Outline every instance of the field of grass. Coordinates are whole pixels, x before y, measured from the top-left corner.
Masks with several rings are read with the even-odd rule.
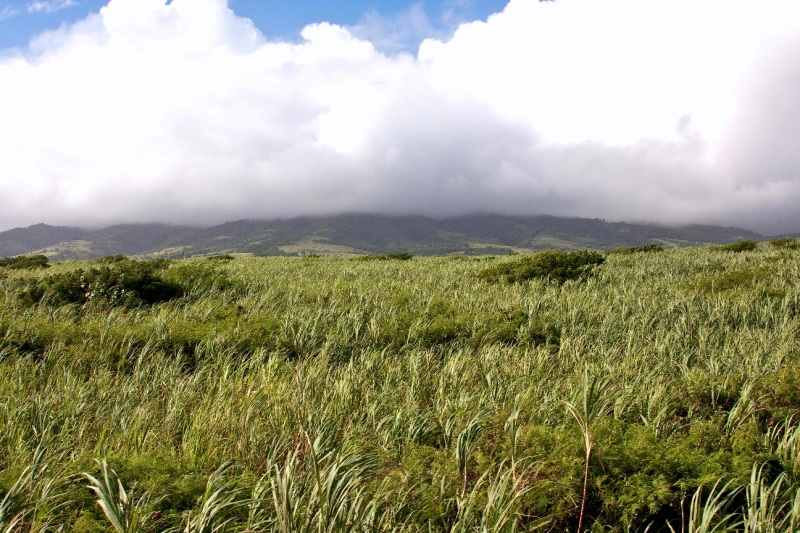
[[[227,258],[137,262],[115,257],[101,261],[57,263],[46,269],[0,267],[0,532],[337,532],[688,531],[800,532],[800,252],[793,240],[746,250],[695,248],[610,253],[573,280],[509,277],[525,257],[416,257],[410,260],[320,257]]]

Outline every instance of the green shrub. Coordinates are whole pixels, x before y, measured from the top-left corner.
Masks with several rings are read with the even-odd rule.
[[[769,241],[770,245],[776,248],[783,249],[789,249],[791,250],[800,249],[800,239],[796,238],[780,238],[778,239],[773,239]]]
[[[712,247],[713,250],[720,251],[727,251],[739,253],[739,252],[752,251],[756,249],[758,244],[755,240],[742,240],[731,244]]]
[[[606,253],[613,254],[617,254],[626,255],[636,253],[641,253],[660,252],[664,250],[662,246],[653,243],[642,246],[628,247],[617,248],[609,251]]]
[[[213,261],[217,261],[226,262],[231,261],[235,259],[234,256],[227,254],[222,254],[218,255],[208,256],[207,259]]]
[[[28,256],[19,256],[8,258],[0,258],[0,267],[5,267],[11,269],[25,269],[48,268],[50,267],[48,257],[44,255],[32,255]]]
[[[492,280],[500,279],[510,283],[523,281],[536,278],[541,278],[560,283],[585,277],[596,266],[604,263],[604,256],[598,252],[582,251],[567,252],[556,250],[549,250],[501,264],[484,270],[478,276],[482,278]]]
[[[96,262],[107,265],[118,263],[129,260],[127,256],[120,254],[116,254],[114,255],[109,255],[98,258]]]
[[[168,262],[164,260],[151,260],[149,261],[124,261],[97,268],[82,269],[56,274],[42,280],[32,280],[23,291],[23,297],[33,303],[47,297],[59,304],[75,304],[82,305],[95,301],[115,306],[134,307],[144,304],[153,304],[170,300],[182,295],[182,288],[176,283],[163,279],[163,271]]]
[[[401,260],[409,260],[413,258],[413,255],[407,252],[400,253],[383,255],[367,255],[358,257],[357,260],[362,261],[370,261]]]

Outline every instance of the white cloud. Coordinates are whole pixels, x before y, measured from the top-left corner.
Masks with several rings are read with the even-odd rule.
[[[455,27],[444,29],[436,28],[429,19],[420,1],[412,5],[406,10],[392,16],[386,16],[374,11],[368,12],[364,14],[358,24],[346,28],[350,33],[359,38],[370,41],[379,51],[392,54],[415,48],[423,39],[435,37],[442,39],[450,37]]]
[[[26,8],[29,13],[34,12],[38,12],[53,13],[69,7],[75,6],[78,4],[73,0],[38,0],[29,3]]]
[[[238,17],[220,0],[112,0],[98,15],[35,39],[27,53],[0,60],[0,227],[38,222],[100,224],[123,221],[216,222],[240,218],[359,211],[444,215],[476,211],[559,214],[672,223],[699,222],[736,223],[767,231],[800,230],[800,108],[794,95],[800,94],[800,5],[793,0],[731,1],[560,0],[554,3],[513,0],[502,14],[461,26],[449,42],[426,40],[416,58],[408,54],[385,55],[347,29],[324,23],[305,27],[301,44],[267,42],[249,21]]]
[[[19,9],[15,8],[13,4],[9,4],[5,6],[0,11],[0,21],[12,18],[19,14]]]

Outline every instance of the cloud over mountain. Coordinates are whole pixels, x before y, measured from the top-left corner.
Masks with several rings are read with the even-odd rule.
[[[231,219],[356,211],[439,215],[486,211],[520,214],[540,213],[676,223],[700,222],[733,223],[768,232],[800,231],[800,103],[800,4],[792,0],[669,2],[562,0],[552,3],[512,0],[502,14],[461,26],[449,41],[425,40],[416,57],[408,54],[385,55],[343,27],[322,23],[305,27],[301,44],[268,41],[248,20],[236,16],[223,0],[111,0],[107,7],[83,21],[40,36],[23,52],[6,52],[0,62],[0,228],[37,222],[83,224],[140,221],[213,223]]]

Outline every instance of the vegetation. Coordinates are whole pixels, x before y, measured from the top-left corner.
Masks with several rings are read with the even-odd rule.
[[[362,261],[387,260],[399,260],[403,261],[412,259],[414,256],[407,252],[400,252],[402,253],[397,253],[382,255],[365,255],[357,258]]]
[[[48,257],[43,255],[26,255],[8,258],[0,258],[0,268],[6,268],[18,270],[24,269],[47,268],[50,266]]]
[[[788,249],[793,250],[800,249],[800,239],[796,238],[780,238],[778,239],[773,239],[769,241],[769,244],[776,248],[783,249]]]
[[[608,253],[613,254],[623,254],[642,253],[646,253],[659,252],[663,251],[663,247],[659,245],[650,243],[646,245],[640,246],[617,248],[609,251]]]
[[[143,304],[151,304],[168,301],[181,295],[182,290],[178,283],[164,278],[163,273],[169,262],[165,260],[139,261],[129,260],[121,256],[99,259],[104,266],[85,269],[81,268],[59,273],[43,278],[34,278],[27,281],[24,288],[20,293],[22,300],[31,303],[37,303],[46,298],[56,304],[73,304],[82,305],[97,302],[112,306],[136,307]]]
[[[603,256],[589,252],[495,257],[415,257],[413,261],[366,261],[343,258],[249,258],[55,263],[51,268],[0,271],[0,532],[248,532],[443,531],[452,532],[577,531],[796,532],[800,521],[800,251],[762,243],[745,255],[701,247]]]
[[[514,261],[505,262],[485,269],[480,273],[480,277],[487,279],[501,279],[511,283],[540,278],[561,283],[586,277],[594,267],[603,263],[605,259],[603,255],[597,252],[584,251],[568,252],[557,250],[550,250],[536,254],[524,256]]]
[[[597,219],[481,214],[437,219],[418,216],[393,216],[369,214],[341,214],[329,216],[266,220],[240,220],[206,228],[152,224],[126,224],[93,231],[42,225],[0,232],[0,255],[17,255],[46,249],[52,260],[90,259],[112,254],[143,255],[172,258],[197,257],[236,252],[264,256],[275,256],[314,253],[325,255],[347,253],[381,255],[405,251],[417,255],[439,255],[461,253],[469,255],[505,255],[513,251],[533,252],[552,248],[571,249],[611,249],[624,246],[640,247],[654,241],[670,246],[701,245],[705,243],[724,244],[743,239],[763,240],[764,236],[743,229],[696,225],[677,228],[640,224],[612,223]]]
[[[719,246],[713,248],[718,251],[741,252],[751,251],[756,250],[758,243],[753,240],[742,240],[731,244]]]

